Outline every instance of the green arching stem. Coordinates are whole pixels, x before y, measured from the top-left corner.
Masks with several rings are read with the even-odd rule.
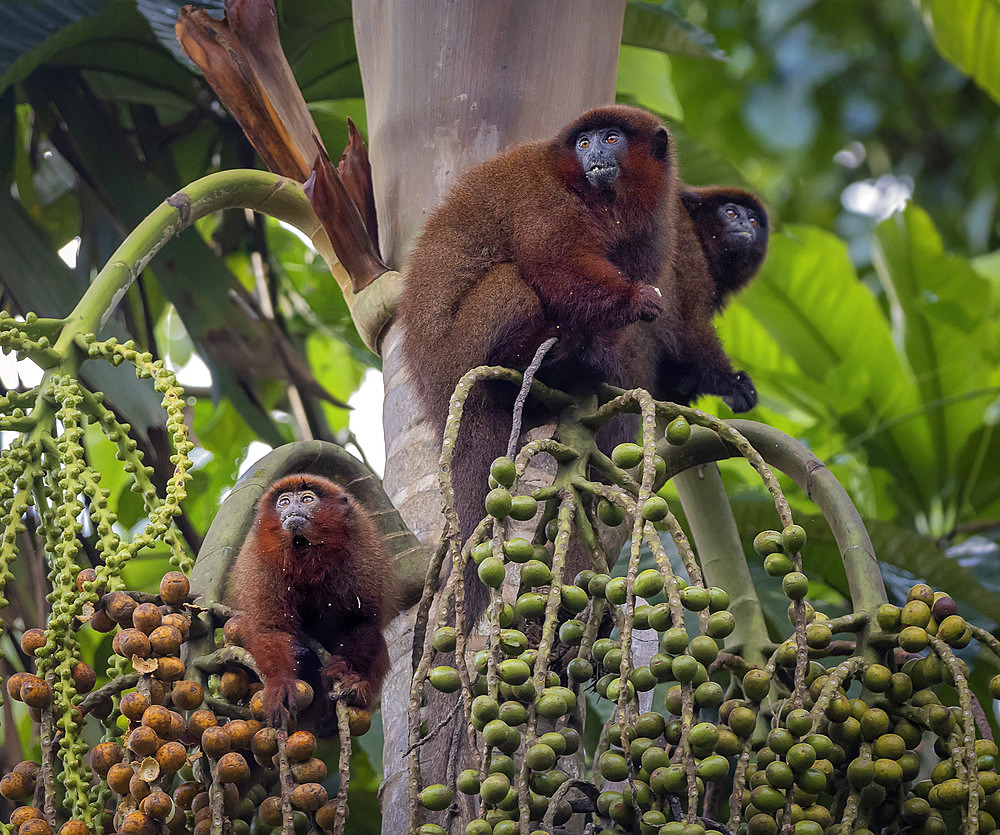
[[[62,331],[55,345],[57,351],[66,354],[77,334],[99,332],[135,279],[164,244],[199,219],[215,211],[228,208],[249,208],[292,224],[311,237],[320,225],[300,185],[294,181],[263,171],[239,169],[212,174],[198,180],[168,198],[151,212],[126,238],[111,257],[74,309],[64,321]]]
[[[728,647],[741,647],[741,655],[748,663],[763,666],[769,654],[765,648],[768,632],[762,609],[753,584],[731,507],[716,464],[708,464],[696,469],[692,468],[677,474],[673,480],[692,531],[707,585],[723,588],[730,596],[730,610],[735,617],[736,627],[724,644]]]
[[[747,439],[766,461],[789,476],[819,508],[830,526],[845,565],[854,611],[873,614],[887,597],[872,545],[860,515],[843,488],[824,464],[798,441],[781,431],[753,421],[735,420],[727,422]],[[659,453],[666,461],[668,478],[691,467],[739,456],[739,452],[723,441],[713,432],[693,426],[691,436],[683,446],[672,447],[664,441],[659,445]]]

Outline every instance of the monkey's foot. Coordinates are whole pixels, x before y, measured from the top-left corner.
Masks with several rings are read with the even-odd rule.
[[[336,692],[333,686],[338,685],[339,698],[350,705],[368,709],[374,695],[371,684],[350,667],[344,659],[338,656],[333,656],[325,664],[322,671],[322,677],[325,690],[331,694]]]

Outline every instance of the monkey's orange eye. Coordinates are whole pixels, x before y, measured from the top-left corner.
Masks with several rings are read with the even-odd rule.
[[[282,494],[277,501],[276,504],[278,507],[282,507],[286,506],[290,503],[291,499],[288,494]]]
[[[578,147],[582,149],[588,148],[590,143],[589,139],[585,137],[581,137],[578,141]]]
[[[311,503],[316,500],[315,494],[309,493],[304,493],[301,498],[301,501],[306,504]]]
[[[752,225],[756,226],[758,222],[757,217],[753,215],[749,215],[749,220],[751,224]]]
[[[731,208],[727,208],[725,211],[726,216],[730,218],[734,218],[737,216],[737,212]]]
[[[615,144],[619,139],[619,134],[612,132],[606,136],[606,142],[610,144]]]

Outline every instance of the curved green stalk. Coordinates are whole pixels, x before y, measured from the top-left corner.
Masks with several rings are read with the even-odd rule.
[[[218,210],[232,208],[249,208],[292,224],[312,238],[323,231],[299,183],[267,172],[252,170],[232,170],[212,174],[198,180],[164,200],[124,240],[67,318],[55,347],[57,351],[65,350],[76,333],[98,333],[135,279],[165,243],[199,219]]]
[[[784,432],[754,421],[734,420],[727,422],[744,435],[767,462],[786,474],[805,492],[821,511],[830,526],[843,560],[855,611],[871,613],[888,600],[871,542],[860,515],[844,489],[825,465],[803,445]],[[662,441],[657,449],[667,462],[667,478],[692,467],[741,455],[735,448],[721,441],[715,433],[693,426],[691,436],[683,446],[673,447]]]
[[[727,648],[738,652],[749,664],[764,665],[769,655],[767,648],[768,632],[762,608],[756,593],[732,510],[717,465],[710,463],[696,469],[692,468],[679,473],[673,479],[696,544],[707,586],[718,586],[728,593],[731,601],[729,609],[735,617],[736,627],[725,643]]]

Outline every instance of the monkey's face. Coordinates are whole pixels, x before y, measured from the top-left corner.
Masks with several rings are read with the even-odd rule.
[[[288,491],[279,494],[275,506],[283,529],[294,535],[302,533],[312,523],[314,514],[319,506],[319,498],[314,491],[307,489]]]
[[[748,249],[753,245],[762,229],[761,220],[753,209],[736,203],[729,202],[720,206],[717,211],[723,239],[732,247],[740,247]]]
[[[575,142],[576,156],[590,185],[598,190],[611,191],[619,176],[621,163],[626,152],[628,143],[625,134],[620,127],[613,125],[605,127],[581,131],[577,136]]]

